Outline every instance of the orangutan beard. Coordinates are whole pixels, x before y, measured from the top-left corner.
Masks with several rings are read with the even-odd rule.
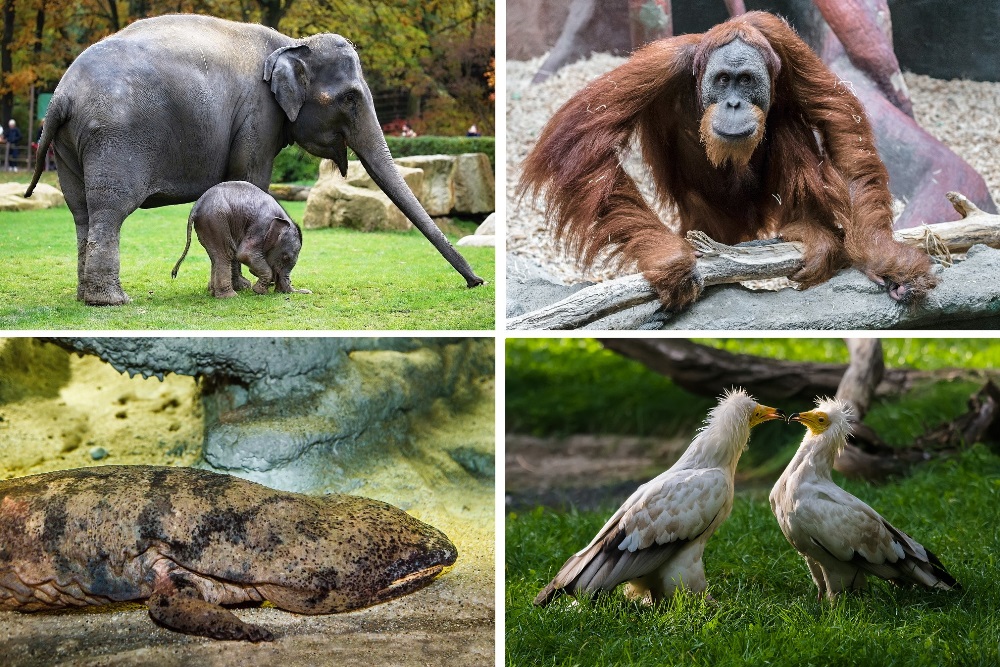
[[[765,114],[759,107],[753,106],[752,111],[757,120],[756,129],[752,134],[744,138],[734,139],[719,137],[712,128],[711,120],[716,110],[717,104],[712,104],[706,110],[702,117],[700,125],[700,141],[704,145],[707,158],[714,167],[719,168],[728,162],[733,166],[741,169],[747,166],[754,151],[761,141],[764,135]]]

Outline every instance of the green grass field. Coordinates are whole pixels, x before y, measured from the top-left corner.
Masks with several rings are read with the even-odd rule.
[[[196,237],[175,281],[169,275],[183,249],[189,204],[135,212],[123,225],[121,245],[121,282],[133,302],[123,307],[91,308],[76,301],[76,241],[71,214],[67,208],[0,214],[0,328],[12,330],[51,329],[74,330],[275,330],[364,330],[377,329],[442,330],[492,330],[495,319],[495,257],[493,248],[463,248],[459,250],[488,285],[468,290],[463,279],[418,231],[366,233],[340,229],[304,230],[304,244],[292,278],[294,286],[310,289],[314,294],[254,294],[248,290],[231,299],[214,299],[207,294],[210,262]],[[282,202],[293,219],[301,222],[304,202]]]
[[[865,594],[843,597],[834,604],[820,602],[804,562],[782,536],[769,507],[765,489],[738,494],[732,514],[708,543],[704,559],[713,603],[689,593],[651,607],[628,601],[619,593],[574,605],[566,597],[541,610],[530,603],[568,556],[586,545],[617,506],[610,505],[600,513],[561,513],[541,508],[522,514],[508,514],[506,525],[506,661],[508,665],[793,665],[962,666],[1000,664],[1000,562],[1000,459],[978,446],[955,459],[928,464],[903,481],[878,487],[837,481],[882,513],[886,518],[934,551],[965,588],[960,592],[933,592],[896,588],[882,581],[870,580],[871,590]]]

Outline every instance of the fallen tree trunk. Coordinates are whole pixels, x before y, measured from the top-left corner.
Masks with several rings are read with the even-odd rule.
[[[734,385],[743,387],[753,394],[778,400],[801,396],[836,395],[849,365],[777,360],[745,354],[736,354],[683,339],[657,338],[599,338],[604,347],[640,363],[655,372],[668,377],[685,390],[707,397],[716,397],[724,390]],[[984,380],[988,377],[981,371],[961,369],[944,369],[936,371],[925,371],[900,368],[885,370],[875,389],[875,397],[892,396],[907,392],[919,383],[957,379]]]
[[[870,427],[862,423],[857,424],[844,449],[836,460],[835,468],[849,478],[877,481],[906,474],[913,465],[937,458],[942,458],[956,454],[967,446],[977,442],[989,443],[994,451],[1000,451],[1000,388],[989,380],[977,393],[970,397],[968,411],[957,418],[933,428],[917,438],[907,447],[899,448],[886,445]]]
[[[532,312],[507,320],[507,330],[541,329],[546,330],[580,328],[590,323],[628,308],[657,301],[657,294],[641,274],[634,274],[585,288],[560,301]],[[706,286],[790,276],[801,266],[801,245],[793,242],[783,242],[754,246],[727,246],[711,239],[702,232],[688,232],[687,239],[700,255],[696,266]],[[961,194],[949,193],[948,197],[958,212],[965,216],[962,220],[896,231],[894,235],[898,241],[924,250],[947,264],[951,264],[951,254],[967,251],[972,245],[979,244],[1000,248],[1000,216],[984,213]]]
[[[743,354],[736,354],[683,339],[631,339],[599,339],[606,348],[637,361],[653,371],[669,377],[679,386],[692,393],[712,397],[733,386],[740,386],[753,394],[775,402],[792,398],[834,395],[851,403],[857,418],[847,444],[835,461],[835,468],[849,478],[879,481],[904,474],[916,463],[953,454],[973,442],[991,442],[1000,451],[1000,391],[984,371],[961,369],[933,370],[885,369],[879,339],[848,339],[852,362],[848,365],[785,361]],[[873,429],[862,421],[874,398],[901,395],[920,383],[955,379],[985,380],[985,386],[969,400],[969,411],[956,419],[932,429],[903,448],[887,445]]]

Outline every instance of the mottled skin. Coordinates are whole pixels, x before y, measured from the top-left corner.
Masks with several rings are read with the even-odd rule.
[[[186,246],[171,274],[175,277],[190,247],[192,226],[211,259],[211,276],[207,290],[217,298],[234,297],[237,291],[252,286],[242,274],[241,265],[246,265],[258,280],[252,290],[258,294],[265,294],[270,284],[274,284],[276,292],[310,293],[309,290],[293,289],[289,274],[296,264],[302,244],[302,231],[272,196],[255,185],[245,181],[228,181],[212,187],[196,201],[189,216]]]
[[[369,606],[422,588],[456,559],[457,550],[443,533],[386,503],[348,495],[309,496],[279,491],[235,477],[195,469],[146,466],[106,466],[42,474],[0,482],[0,610],[30,611],[148,599],[150,617],[170,629],[220,639],[271,640],[269,630],[243,622],[220,605],[269,602],[284,610],[307,614],[333,613]]]

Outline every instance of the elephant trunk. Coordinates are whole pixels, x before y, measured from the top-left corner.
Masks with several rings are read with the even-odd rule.
[[[460,274],[467,280],[467,284],[470,288],[483,284],[484,280],[476,275],[468,263],[451,244],[429,216],[405,182],[397,169],[380,128],[376,120],[371,120],[367,128],[348,140],[348,143],[358,156],[362,164],[375,183]],[[370,113],[374,119],[374,110]]]

